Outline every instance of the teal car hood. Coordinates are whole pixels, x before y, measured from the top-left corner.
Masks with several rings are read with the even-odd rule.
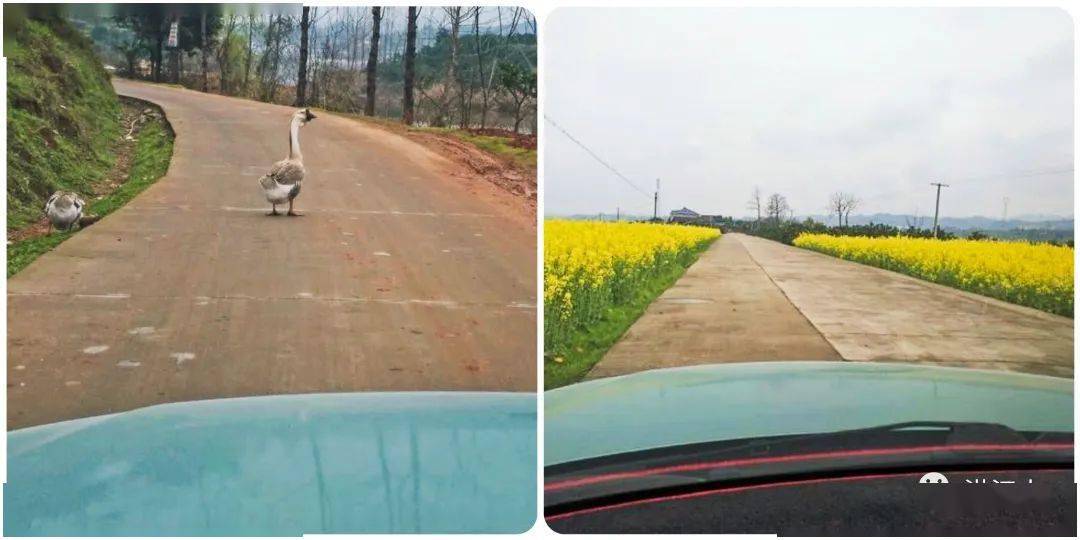
[[[648,371],[576,384],[545,392],[545,466],[620,453],[685,444],[793,434],[819,433],[915,421],[983,422],[1004,424],[1017,430],[1073,432],[1073,380],[1017,373],[890,363],[837,362],[770,362],[709,365]]]
[[[308,533],[383,532],[520,532],[531,528],[536,516],[536,394],[418,392],[292,395],[215,400],[159,405],[129,412],[22,429],[8,433],[8,482],[4,490],[4,535],[168,535],[299,535]]]

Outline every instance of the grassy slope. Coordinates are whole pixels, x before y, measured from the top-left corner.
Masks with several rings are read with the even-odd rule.
[[[163,119],[157,119],[146,124],[139,132],[128,180],[116,190],[100,199],[89,203],[85,214],[89,215],[104,216],[121,207],[166,173],[170,162],[174,137],[171,129]],[[75,231],[64,233],[54,231],[54,234],[27,239],[8,246],[8,258],[7,275],[10,277],[27,266],[40,255],[52,249],[77,232],[77,228]]]
[[[490,153],[510,160],[517,165],[528,170],[535,170],[537,165],[537,151],[533,149],[522,148],[510,144],[512,140],[508,137],[472,134],[465,130],[455,129],[427,128],[410,128],[421,131],[431,131],[452,136]]]
[[[65,23],[27,20],[7,43],[8,69],[8,189],[8,228],[20,228],[40,217],[45,200],[58,188],[82,192],[105,175],[114,161],[110,143],[119,135],[119,103],[107,75],[92,49],[91,42]]]
[[[608,309],[601,321],[586,328],[576,330],[568,343],[567,350],[545,354],[544,371],[544,386],[546,390],[563,386],[580,381],[603,356],[644,312],[648,305],[667,289],[672,286],[713,242],[707,242],[697,248],[684,266],[674,266],[653,278],[639,289],[630,302]]]

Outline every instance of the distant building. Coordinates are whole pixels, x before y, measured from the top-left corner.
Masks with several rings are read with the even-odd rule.
[[[686,207],[680,209],[671,211],[667,223],[673,223],[690,224],[708,226],[720,226],[731,221],[732,217],[725,217],[721,215],[710,215],[700,214]]]
[[[669,222],[676,223],[689,223],[698,221],[701,215],[694,211],[685,207],[670,212]]]

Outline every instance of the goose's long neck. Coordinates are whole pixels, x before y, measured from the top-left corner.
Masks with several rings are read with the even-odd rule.
[[[302,161],[302,156],[299,143],[299,137],[300,121],[298,118],[294,118],[291,123],[289,137],[289,154],[288,159],[293,160]]]

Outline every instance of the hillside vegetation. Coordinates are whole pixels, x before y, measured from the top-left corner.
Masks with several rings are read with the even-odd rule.
[[[91,42],[62,20],[25,20],[7,42],[5,54],[8,58],[8,216],[7,223],[9,231],[27,225],[40,217],[45,200],[58,188],[85,193],[106,174],[115,161],[111,143],[119,134],[120,105],[107,73],[94,53]]]

